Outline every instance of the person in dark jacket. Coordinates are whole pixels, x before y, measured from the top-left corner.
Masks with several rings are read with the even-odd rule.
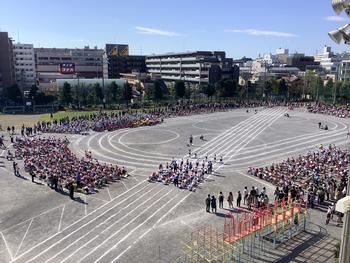
[[[217,212],[217,202],[215,196],[213,195],[211,199],[211,204],[212,212],[215,213]]]
[[[74,200],[74,187],[72,182],[71,181],[68,185],[69,195],[72,200]]]
[[[210,194],[208,194],[208,197],[206,199],[206,212],[209,212],[210,214],[210,202],[211,204]]]

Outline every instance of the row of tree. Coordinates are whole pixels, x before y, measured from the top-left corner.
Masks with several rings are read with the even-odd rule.
[[[243,85],[239,85],[236,80],[228,79],[223,79],[215,84],[207,84],[194,88],[183,81],[177,81],[168,89],[162,80],[157,80],[147,85],[145,90],[140,84],[135,87],[141,98],[155,101],[171,99],[177,99],[192,98],[196,96],[232,98],[239,100],[255,99],[253,100],[266,99],[297,100],[307,99],[315,101],[324,101],[330,103],[347,103],[350,99],[350,81],[334,82],[331,78],[326,82],[313,72],[308,71],[303,78],[269,78],[264,81],[253,83],[248,81]],[[58,97],[47,95],[39,90],[37,86],[32,86],[26,97],[16,85],[9,87],[4,90],[4,97],[7,104],[19,105],[23,104],[25,100],[31,100],[33,103],[42,105],[54,102],[58,100],[63,105],[73,104],[78,106],[128,103],[133,97],[133,91],[130,84],[118,85],[114,82],[104,88],[98,83],[88,86],[72,86],[66,81],[59,92]]]
[[[113,82],[109,85],[108,85],[104,91],[99,82],[91,86],[76,86],[72,87],[68,82],[65,82],[63,86],[59,92],[59,99],[62,104],[88,105],[111,104],[120,103],[123,101],[127,102],[131,100],[132,96],[132,89],[131,85],[127,84],[120,86]]]

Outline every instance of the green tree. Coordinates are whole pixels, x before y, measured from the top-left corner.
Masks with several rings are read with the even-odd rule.
[[[102,99],[103,99],[103,93],[102,88],[99,83],[95,83],[93,86],[93,90],[94,96],[95,99],[94,104],[100,104]]]
[[[218,82],[219,95],[222,97],[233,97],[237,95],[238,89],[238,84],[236,80],[228,79],[223,79]]]
[[[111,102],[114,103],[116,103],[118,98],[119,87],[114,80],[108,87],[108,97],[109,97]]]
[[[35,98],[35,103],[39,105],[43,105],[47,104],[52,103],[56,100],[56,97],[51,95],[47,95],[43,92],[39,91],[41,92],[38,92]]]
[[[305,82],[307,83],[306,88],[307,88],[306,93],[311,95],[313,99],[317,101],[318,100],[320,95],[320,91],[319,89],[320,87],[318,81],[319,81],[318,78],[317,74],[313,71],[307,70],[305,76]]]
[[[128,83],[126,82],[124,85],[124,99],[126,102],[128,106],[129,101],[132,99],[132,86]]]
[[[153,83],[148,83],[146,87],[147,87],[146,90],[146,98],[149,100],[153,100],[154,98],[155,91],[155,87]]]
[[[273,90],[272,82],[269,80],[268,80],[264,82],[263,92],[265,95],[266,100],[271,94],[272,94]]]
[[[286,79],[283,79],[279,80],[279,95],[284,96],[286,99],[289,94],[288,93],[288,88],[289,90],[288,86],[289,84],[284,80]]]
[[[333,101],[334,91],[334,84],[333,79],[329,79],[326,84],[324,88],[324,96],[325,100],[331,102],[329,101]]]
[[[33,98],[34,99],[36,98],[39,91],[39,89],[36,85],[32,85],[29,92],[29,98]]]
[[[215,86],[211,84],[204,84],[206,85],[202,85],[202,92],[208,96],[209,98],[216,94]]]
[[[340,92],[340,97],[342,102],[345,103],[347,103],[349,101],[350,97],[350,83],[349,81],[345,81],[343,82],[342,83],[341,88],[339,94]]]
[[[250,80],[248,82],[247,80],[246,87],[248,95],[248,100],[251,97],[255,97],[256,95],[256,87],[257,85],[252,83]]]
[[[175,96],[178,98],[183,98],[185,96],[186,92],[185,84],[184,81],[180,80],[177,80],[175,83],[174,90],[175,88]]]
[[[71,85],[67,82],[65,82],[62,89],[60,91],[60,99],[64,104],[68,104],[72,102]]]
[[[6,88],[4,94],[5,92],[5,97],[10,100],[16,103],[21,103],[22,101],[22,93],[19,87],[15,83],[15,85],[10,86]]]
[[[155,100],[159,100],[163,99],[163,90],[161,84],[159,80],[155,80],[153,84],[154,88],[154,98]]]

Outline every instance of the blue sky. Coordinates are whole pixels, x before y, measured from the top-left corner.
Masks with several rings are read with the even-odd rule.
[[[343,45],[335,45],[328,37],[327,32],[337,28],[350,21],[344,14],[336,18],[331,6],[331,0],[207,0],[198,1],[190,0],[134,0],[130,1],[108,0],[62,0],[58,1],[48,0],[2,0],[0,6],[0,31],[7,31],[17,41],[19,31],[20,43],[32,43],[37,47],[82,47],[86,45],[104,47],[104,43],[128,43],[132,54],[145,54],[197,50],[225,50],[229,56],[236,58],[247,56],[255,57],[260,53],[274,52],[279,47],[288,48],[292,51],[304,52],[311,55],[315,54],[316,50],[321,50],[325,44],[330,45],[337,51],[350,51],[350,47]]]

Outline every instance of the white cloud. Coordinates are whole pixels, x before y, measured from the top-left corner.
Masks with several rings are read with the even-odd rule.
[[[142,34],[155,35],[171,37],[175,36],[179,36],[182,35],[175,32],[166,31],[152,28],[142,27],[138,26],[134,28],[137,30],[137,33]]]
[[[342,22],[347,20],[343,17],[339,16],[329,16],[322,18],[327,21],[336,22]]]
[[[246,29],[242,30],[238,29],[227,29],[229,30],[225,30],[225,32],[234,33],[241,33],[256,36],[263,36],[282,37],[297,37],[299,36],[291,33],[274,31],[269,31],[253,29]]]
[[[82,39],[72,39],[69,41],[74,42],[83,42],[86,40]]]

